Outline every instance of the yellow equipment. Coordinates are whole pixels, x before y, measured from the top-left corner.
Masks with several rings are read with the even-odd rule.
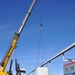
[[[14,37],[11,44],[9,49],[6,55],[5,56],[5,57],[2,62],[1,64],[0,71],[0,75],[9,75],[8,72],[5,72],[5,69],[9,60],[12,53],[15,48],[21,33],[25,25],[30,14],[36,2],[36,0],[33,0],[33,1],[24,19],[21,25],[21,27],[20,27],[18,32],[14,34]]]

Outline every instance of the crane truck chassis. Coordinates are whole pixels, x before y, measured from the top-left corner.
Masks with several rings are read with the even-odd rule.
[[[29,15],[30,15],[33,8],[36,2],[36,0],[33,0],[33,1],[24,19],[17,33],[14,34],[14,37],[9,48],[9,49],[4,58],[3,61],[2,60],[0,67],[1,65],[0,70],[0,75],[8,75],[10,74],[6,71],[5,70],[5,69],[10,58],[12,53],[13,52],[15,48],[19,38],[24,27],[29,17]]]

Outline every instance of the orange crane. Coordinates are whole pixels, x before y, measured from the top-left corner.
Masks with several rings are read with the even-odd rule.
[[[36,0],[33,0],[33,1],[24,19],[17,33],[14,34],[14,37],[12,41],[9,49],[5,56],[5,57],[2,62],[0,66],[1,66],[0,69],[0,75],[9,75],[8,72],[5,71],[5,69],[9,60],[11,55],[15,48],[21,33],[27,21],[32,10],[36,2]]]

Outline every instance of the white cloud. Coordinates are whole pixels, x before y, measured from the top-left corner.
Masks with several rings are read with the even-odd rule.
[[[9,36],[9,40],[10,39],[11,35],[12,37],[15,31],[15,28],[13,28],[13,24],[3,24],[5,25],[0,25],[0,40],[2,41],[3,40],[7,40]]]

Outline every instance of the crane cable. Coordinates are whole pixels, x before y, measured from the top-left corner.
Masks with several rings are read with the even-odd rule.
[[[39,60],[42,59],[42,62],[44,62],[45,57],[44,59],[45,55],[44,50],[45,52],[44,48],[45,50],[44,45],[44,43],[42,31],[43,24],[42,23],[42,0],[40,2],[40,30],[39,43],[38,47],[37,60],[37,65],[35,66],[38,66],[39,65],[41,61]],[[40,56],[40,51],[42,53]],[[41,56],[42,58],[39,57]],[[41,64],[42,64],[43,63],[41,63]]]

